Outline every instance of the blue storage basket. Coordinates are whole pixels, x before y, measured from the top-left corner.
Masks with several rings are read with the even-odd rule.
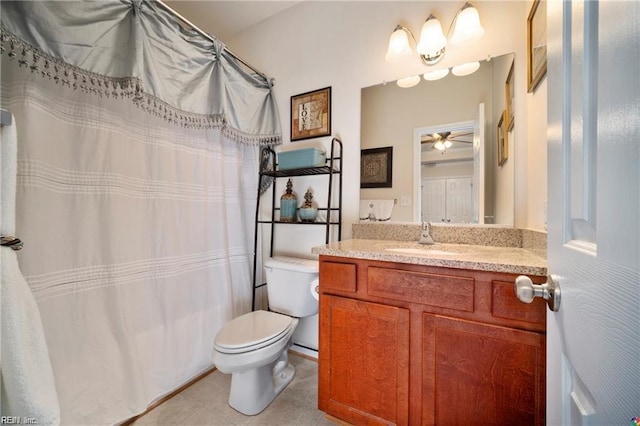
[[[326,153],[322,149],[316,148],[307,148],[296,150],[286,151],[278,153],[278,170],[284,170],[301,168],[325,166],[326,161]]]

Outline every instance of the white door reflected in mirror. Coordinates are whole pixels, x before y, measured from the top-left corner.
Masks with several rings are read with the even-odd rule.
[[[454,123],[432,127],[419,128],[414,131],[414,170],[420,175],[415,177],[414,193],[418,201],[414,215],[414,221],[450,223],[484,223],[478,216],[477,200],[484,197],[484,184],[474,182],[478,175],[479,163],[474,146],[484,146],[482,135],[476,133],[475,129],[483,127],[477,123],[484,120],[480,117],[474,122]],[[479,115],[483,116],[484,104],[479,105]],[[479,187],[483,190],[478,193]]]

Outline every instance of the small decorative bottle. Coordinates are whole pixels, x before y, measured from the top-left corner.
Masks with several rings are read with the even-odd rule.
[[[292,188],[293,184],[291,179],[289,179],[286,185],[286,193],[281,196],[280,203],[280,221],[285,222],[296,222],[297,196],[292,192]]]
[[[299,215],[302,222],[314,222],[318,214],[318,210],[316,206],[314,206],[313,200],[313,196],[311,190],[312,189],[308,189],[304,195],[305,200],[304,204],[300,207],[299,211]]]

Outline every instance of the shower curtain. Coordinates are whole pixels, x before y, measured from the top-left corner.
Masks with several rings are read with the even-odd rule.
[[[148,405],[211,367],[213,337],[226,321],[250,310],[253,232],[257,184],[259,146],[280,143],[280,125],[270,83],[263,77],[249,72],[217,42],[212,43],[177,24],[174,18],[151,1],[113,1],[91,2],[5,2],[1,3],[2,45],[1,107],[13,112],[18,131],[16,233],[26,246],[19,254],[20,267],[37,302],[52,366],[63,424],[114,424],[143,412]]]

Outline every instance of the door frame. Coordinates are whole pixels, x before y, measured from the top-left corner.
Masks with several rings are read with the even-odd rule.
[[[422,164],[421,147],[421,135],[426,134],[430,134],[435,132],[469,130],[473,131],[477,125],[477,120],[456,122],[439,125],[432,125],[418,128],[414,128],[413,157],[414,158],[413,171],[413,197],[414,201],[413,206],[413,222],[421,222],[421,205],[422,201],[421,192],[421,168]],[[484,198],[484,190],[483,185],[478,184],[476,190],[482,193],[482,198]],[[474,157],[474,172],[478,166],[475,162]],[[477,195],[479,200],[481,195]]]

